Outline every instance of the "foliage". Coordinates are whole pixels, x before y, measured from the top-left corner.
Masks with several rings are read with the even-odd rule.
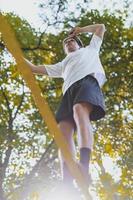
[[[123,16],[118,17],[105,11],[102,15],[97,11],[85,12],[84,9],[78,20],[73,18],[73,14],[63,22],[64,26],[62,31],[57,35],[45,32],[38,32],[29,25],[27,21],[23,20],[12,14],[8,14],[7,18],[13,29],[24,53],[27,58],[37,65],[45,63],[48,64],[57,62],[63,59],[65,55],[61,47],[63,38],[67,35],[67,31],[69,31],[72,23],[79,26],[84,26],[95,23],[104,23],[107,29],[100,53],[100,57],[104,66],[108,80],[103,88],[106,104],[106,111],[107,113],[105,118],[93,124],[96,132],[95,137],[95,145],[92,160],[93,165],[98,165],[99,168],[98,173],[99,175],[95,185],[96,191],[101,200],[112,199],[130,200],[132,196],[132,182],[131,178],[133,166],[132,165],[132,135],[133,125],[132,121],[133,107],[133,84],[132,80],[133,74],[133,64],[132,60],[133,54],[132,46],[133,34],[133,27],[125,28]],[[53,187],[53,178],[60,179],[59,174],[59,164],[57,160],[57,148],[50,137],[47,128],[40,115],[35,105],[31,94],[24,81],[17,71],[16,65],[5,47],[1,37],[0,66],[0,156],[0,198],[3,200],[10,199],[8,200],[22,199],[29,195],[29,191],[32,197],[37,195],[32,193],[35,189],[41,192],[37,186],[38,185],[45,189],[45,193],[49,192],[51,187]],[[47,99],[52,110],[56,112],[60,99],[62,96],[61,90],[62,84],[62,80],[49,78],[45,76],[38,76],[36,78],[39,84],[43,94]],[[103,164],[102,157],[109,156],[121,170],[121,174],[117,182],[112,175],[108,172]],[[91,37],[87,34],[82,34],[81,37],[85,45],[89,44]],[[29,182],[31,187],[26,188]],[[48,187],[48,181],[50,184]],[[61,8],[64,9],[63,5]]]

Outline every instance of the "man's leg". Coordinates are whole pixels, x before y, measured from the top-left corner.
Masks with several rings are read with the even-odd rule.
[[[74,117],[73,115],[77,128],[78,139],[78,143],[80,152],[80,163],[84,170],[85,174],[88,174],[89,166],[89,165],[91,154],[93,147],[93,143],[94,139],[93,136],[93,132],[89,117],[92,110],[92,105],[88,103],[78,103],[73,106]]]
[[[64,120],[60,122],[58,126],[59,126],[59,127],[66,139],[66,141],[67,141],[73,157],[75,159],[76,154],[75,145],[73,138],[74,130],[74,123],[72,121],[68,120]],[[69,172],[68,168],[62,155],[60,149],[59,152],[59,156],[61,167],[63,179],[64,183],[68,184],[72,183],[73,179],[73,178]]]

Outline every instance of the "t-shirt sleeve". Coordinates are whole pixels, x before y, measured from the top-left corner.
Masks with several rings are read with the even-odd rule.
[[[55,64],[47,65],[45,63],[45,68],[48,74],[48,76],[55,78],[61,78],[62,76],[62,62],[59,62]]]
[[[89,47],[94,48],[98,53],[100,50],[101,45],[102,43],[102,39],[100,37],[95,34],[93,34],[93,35],[90,42]]]

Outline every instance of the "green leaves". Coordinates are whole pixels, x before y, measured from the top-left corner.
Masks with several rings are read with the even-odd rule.
[[[8,20],[13,28],[26,57],[36,65],[45,64],[51,64],[61,61],[65,55],[62,46],[62,41],[66,36],[71,24],[77,24],[79,26],[84,26],[95,23],[104,23],[107,29],[104,38],[100,53],[100,57],[108,79],[103,88],[103,92],[105,97],[106,107],[106,114],[105,118],[93,124],[96,132],[95,139],[95,143],[92,162],[97,164],[99,168],[99,183],[96,179],[97,188],[97,192],[101,200],[114,199],[113,193],[120,199],[125,199],[132,195],[131,190],[132,180],[130,180],[132,167],[132,136],[133,126],[132,122],[133,108],[133,83],[132,79],[133,75],[133,64],[132,60],[133,50],[132,46],[133,32],[133,28],[124,28],[124,16],[118,17],[109,14],[107,10],[102,14],[95,10],[86,13],[83,8],[80,19],[71,19],[72,15],[64,21],[64,28],[58,35],[36,32],[27,22],[12,14],[7,15]],[[3,182],[7,182],[4,192],[9,195],[9,199],[14,200],[19,192],[14,188],[24,186],[25,176],[29,173],[35,182],[42,180],[42,188],[48,187],[46,183],[44,185],[44,167],[47,171],[48,181],[54,177],[50,173],[55,173],[53,168],[50,172],[49,165],[55,166],[56,173],[55,177],[59,176],[58,173],[59,164],[54,161],[57,156],[57,148],[54,144],[51,149],[49,147],[51,140],[47,129],[35,105],[31,94],[20,74],[17,72],[15,63],[9,59],[7,50],[2,46],[3,42],[0,36],[0,43],[2,47],[0,54],[0,165],[2,165],[6,157],[6,151],[11,147],[10,157],[7,168],[9,174],[4,174]],[[56,112],[58,106],[62,95],[62,79],[52,79],[45,76],[35,75],[44,96],[46,97],[53,112]],[[106,167],[103,166],[102,159],[106,155],[116,161],[116,165],[121,171],[121,175],[119,181],[115,181],[109,172],[106,172]],[[81,37],[85,45],[88,45],[91,38],[86,34],[82,34]],[[32,173],[37,165],[38,178],[36,178],[35,173]],[[43,158],[44,151],[48,152]],[[32,196],[37,196],[35,192]],[[51,1],[52,5],[55,2]],[[61,9],[64,9],[63,4]],[[40,168],[39,163],[42,164]],[[32,195],[32,188],[30,190]],[[17,172],[17,178],[15,176]]]

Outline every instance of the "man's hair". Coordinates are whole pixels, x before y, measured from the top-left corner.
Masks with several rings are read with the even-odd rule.
[[[81,40],[78,36],[69,36],[63,40],[63,47],[65,45],[65,41],[66,41],[71,38],[73,38],[78,44],[80,48],[84,46]]]

